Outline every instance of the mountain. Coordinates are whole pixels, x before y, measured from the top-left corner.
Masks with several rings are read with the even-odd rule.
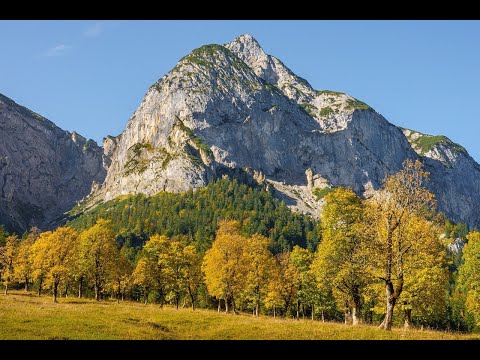
[[[57,127],[54,123],[34,112],[16,103],[0,93],[0,223],[10,230],[21,232],[34,225],[45,228],[89,193],[95,183],[101,184],[105,177],[108,158],[104,158],[102,149],[92,140],[88,140],[75,132],[70,133]]]
[[[405,159],[420,159],[430,173],[429,188],[435,193],[439,208],[450,220],[463,222],[472,227],[480,225],[480,167],[463,148],[446,137],[428,135],[395,126],[365,103],[346,94],[327,90],[316,90],[304,79],[296,75],[278,59],[266,53],[251,35],[243,35],[227,44],[202,46],[181,59],[173,69],[150,87],[139,107],[129,119],[125,130],[118,136],[105,136],[102,149],[93,141],[61,129],[45,118],[0,94],[0,223],[12,230],[22,231],[33,225],[48,228],[58,224],[64,213],[80,202],[84,210],[122,195],[137,194],[153,195],[162,191],[181,192],[202,187],[226,175],[247,183],[261,183],[290,207],[316,217],[323,204],[323,197],[332,187],[347,186],[366,198],[371,196],[385,177],[400,170]]]
[[[347,186],[366,197],[371,196],[386,176],[400,170],[405,159],[421,159],[431,174],[431,180],[428,185],[435,194],[441,211],[454,221],[461,221],[473,226],[480,224],[480,167],[463,148],[444,137],[430,136],[395,126],[366,104],[344,93],[313,89],[307,81],[297,76],[278,59],[265,53],[256,40],[249,35],[243,35],[228,44],[202,46],[181,59],[173,69],[149,88],[141,104],[129,120],[125,130],[117,137],[107,137],[104,142],[104,153],[112,160],[105,181],[89,198],[90,204],[112,199],[120,195],[141,193],[152,195],[161,191],[180,192],[204,186],[212,180],[226,174],[247,181],[261,182],[274,188],[277,196],[285,200],[289,206],[316,216],[322,203],[321,197],[330,187]]]

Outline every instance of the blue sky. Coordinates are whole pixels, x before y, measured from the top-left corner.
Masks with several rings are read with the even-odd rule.
[[[174,67],[177,61],[193,49],[205,44],[227,42],[245,32],[255,37],[267,52],[278,57],[296,73],[309,81],[314,88],[346,92],[372,106],[394,124],[431,134],[443,134],[463,145],[476,160],[480,161],[480,125],[477,107],[480,103],[480,21],[0,21],[0,92],[48,118],[64,129],[77,132],[100,143],[105,135],[118,135],[152,83]]]

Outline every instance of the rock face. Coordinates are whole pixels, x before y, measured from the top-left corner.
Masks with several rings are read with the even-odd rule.
[[[297,76],[279,60],[265,53],[254,38],[248,35],[244,35],[225,45],[209,45],[196,49],[180,60],[176,66],[149,89],[139,107],[129,120],[126,129],[117,138],[107,137],[103,147],[111,162],[105,182],[91,194],[90,201],[107,200],[123,194],[145,193],[150,196],[160,191],[180,192],[203,186],[216,177],[228,174],[247,180],[267,183],[291,207],[316,215],[322,203],[315,195],[316,191],[333,186],[347,186],[367,197],[380,186],[383,178],[401,169],[403,160],[421,158],[431,173],[430,189],[436,194],[440,210],[453,220],[465,222],[472,226],[480,224],[480,167],[462,148],[448,140],[417,144],[415,137],[390,123],[366,104],[346,94],[326,90],[316,91],[303,79]]]
[[[34,225],[45,228],[89,193],[94,182],[102,183],[107,171],[103,166],[103,151],[94,141],[88,140],[76,133],[70,133],[59,128],[48,120],[0,94],[0,223],[12,231],[21,232]]]

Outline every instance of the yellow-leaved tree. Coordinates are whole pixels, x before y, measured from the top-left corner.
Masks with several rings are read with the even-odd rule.
[[[192,310],[195,310],[197,296],[199,287],[203,280],[203,274],[201,270],[202,259],[196,250],[195,246],[191,245],[188,245],[183,248],[182,254],[184,261],[185,267],[183,268],[183,272],[184,286],[190,298],[191,302]]]
[[[8,293],[8,287],[14,280],[14,262],[16,255],[18,243],[18,237],[15,235],[11,235],[6,238],[5,244],[0,250],[0,266],[3,283],[4,287],[4,292],[6,296]]]
[[[304,318],[305,314],[305,305],[310,306],[312,319],[314,315],[314,310],[313,306],[317,299],[317,293],[318,291],[313,273],[310,271],[314,256],[314,254],[307,249],[303,249],[297,245],[293,247],[293,248],[290,254],[290,263],[295,267],[297,275],[296,278],[297,282],[296,305],[296,317],[300,318],[300,309]]]
[[[33,259],[31,253],[32,246],[41,233],[37,227],[32,227],[26,237],[20,241],[16,255],[14,261],[14,279],[20,283],[24,283],[25,287],[25,291],[29,291],[29,284],[32,280],[33,264]]]
[[[404,162],[402,170],[386,179],[382,188],[372,198],[367,201],[367,208],[363,232],[366,236],[365,245],[365,253],[369,260],[370,270],[373,277],[382,281],[385,288],[385,316],[379,328],[391,330],[395,306],[403,291],[406,277],[414,269],[418,270],[419,264],[417,259],[422,257],[425,248],[419,245],[418,238],[422,236],[423,229],[415,228],[416,218],[425,218],[431,216],[435,207],[434,195],[423,186],[428,178],[428,173],[424,170],[421,162],[417,160],[413,162],[408,159]]]
[[[32,246],[31,252],[33,257],[33,268],[34,277],[39,278],[41,282],[40,287],[50,288],[53,292],[53,301],[57,303],[58,290],[59,284],[67,279],[71,265],[74,261],[73,250],[78,239],[78,233],[73,229],[69,227],[58,227],[55,231],[42,233]]]
[[[289,314],[291,307],[296,299],[298,289],[299,275],[297,268],[291,261],[290,254],[286,251],[275,256],[275,262],[272,268],[270,279],[267,289],[267,293],[265,301],[266,307],[273,310],[274,318],[277,314],[277,309],[281,310],[286,317]]]
[[[362,302],[363,291],[370,281],[367,270],[368,260],[364,251],[363,238],[360,233],[364,214],[364,206],[362,201],[352,190],[344,188],[338,188],[326,195],[326,203],[321,214],[322,241],[319,243],[312,266],[312,272],[316,275],[318,288],[324,292],[332,292],[339,308],[345,310],[345,324],[351,317],[353,326],[358,324]]]
[[[449,274],[447,266],[447,260],[445,248],[439,240],[442,230],[438,225],[433,222],[420,217],[413,217],[408,225],[405,229],[404,238],[409,239],[408,242],[413,244],[408,258],[409,266],[404,275],[404,281],[403,290],[399,300],[400,309],[404,312],[404,328],[413,327],[412,316],[416,315],[422,318],[443,318],[445,314],[448,298]]]
[[[209,294],[215,297],[219,300],[219,312],[220,310],[220,300],[224,299],[225,305],[225,311],[229,313],[229,304],[231,304],[234,314],[237,313],[235,300],[244,289],[245,279],[245,271],[242,260],[243,254],[244,244],[246,240],[240,233],[240,225],[238,221],[221,221],[214,241],[211,248],[207,251],[204,257],[202,268],[205,274],[205,281]]]
[[[115,235],[113,231],[111,220],[98,219],[96,224],[82,232],[80,235],[80,259],[82,259],[85,272],[93,284],[95,292],[95,299],[98,301],[105,285],[111,275],[119,257],[119,250],[115,240]]]
[[[466,296],[465,304],[466,308],[473,316],[475,320],[476,326],[480,326],[480,232],[476,231],[468,233],[467,237],[468,242],[463,248],[463,263],[459,269],[459,276],[458,281],[460,285],[460,288]]]
[[[153,235],[145,244],[142,250],[142,255],[132,275],[134,284],[141,286],[143,289],[145,302],[147,304],[149,292],[153,290],[158,292],[160,299],[160,306],[163,306],[164,299],[169,285],[171,273],[167,267],[169,247],[170,247],[170,241],[165,235]]]
[[[258,234],[254,234],[245,241],[244,245],[241,269],[245,269],[245,286],[243,292],[246,299],[253,305],[254,315],[258,317],[260,307],[264,302],[265,297],[267,293],[267,288],[271,272],[275,261],[271,253],[268,248],[270,240],[264,236]]]

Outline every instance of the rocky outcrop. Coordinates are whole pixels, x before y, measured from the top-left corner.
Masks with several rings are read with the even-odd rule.
[[[70,133],[59,128],[50,121],[0,94],[0,223],[12,231],[21,232],[34,225],[46,228],[89,193],[93,183],[103,183],[107,171],[102,164],[104,156],[101,148],[92,140],[88,140],[75,132]]]
[[[293,208],[316,215],[323,201],[313,194],[319,189],[335,186],[347,186],[366,197],[371,196],[386,176],[399,170],[406,158],[423,160],[431,173],[430,187],[437,196],[440,209],[455,221],[461,220],[471,225],[480,224],[480,216],[477,210],[480,203],[480,168],[464,150],[453,155],[439,144],[431,153],[419,152],[409,137],[366,104],[346,94],[325,90],[314,90],[307,81],[297,76],[279,60],[265,53],[255,39],[248,35],[244,35],[225,45],[209,45],[196,49],[180,60],[176,66],[149,89],[138,109],[129,120],[126,129],[118,138],[112,139],[105,145],[112,160],[104,185],[90,198],[107,200],[123,194],[142,193],[152,195],[160,191],[178,192],[203,186],[216,177],[227,174],[257,181],[260,173],[261,181],[275,188],[277,195]]]

